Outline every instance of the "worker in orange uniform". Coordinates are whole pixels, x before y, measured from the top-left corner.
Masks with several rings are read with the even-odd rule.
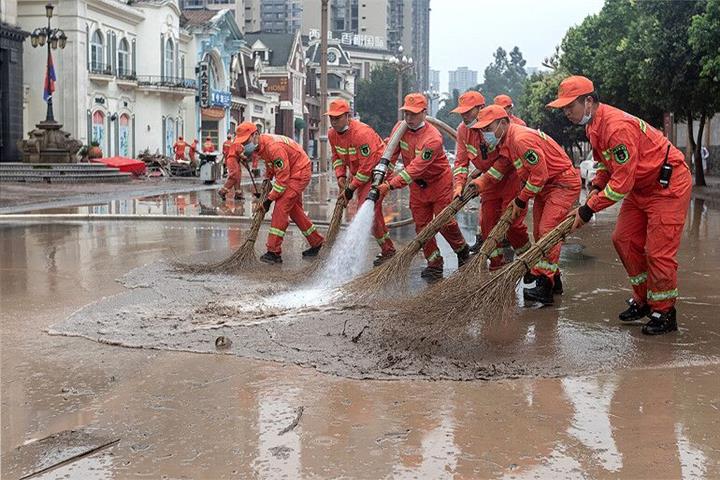
[[[241,182],[242,176],[242,170],[240,162],[246,161],[243,156],[233,155],[234,142],[229,134],[226,140],[223,144],[222,148],[227,170],[227,179],[223,186],[218,190],[218,194],[224,202],[230,190],[234,189],[234,200],[243,200],[244,196],[242,190]],[[243,146],[241,142],[237,146],[239,151],[243,151]]]
[[[216,151],[216,147],[212,140],[211,136],[207,136],[205,141],[203,145],[203,152],[214,152]]]
[[[513,219],[522,218],[526,213],[529,201],[533,198],[533,233],[536,240],[555,228],[568,215],[579,196],[581,185],[581,178],[563,148],[543,132],[512,123],[506,111],[500,105],[492,105],[480,110],[478,121],[473,127],[482,131],[484,139],[489,146],[501,146],[500,159],[474,182],[480,192],[486,191],[488,186],[503,179],[514,168],[526,181],[524,186],[513,202]],[[553,304],[554,287],[560,272],[558,264],[562,245],[557,244],[529,272],[535,281],[535,287],[523,289],[523,293],[526,300],[549,305]]]
[[[494,104],[499,105],[504,108],[509,118],[511,123],[517,124],[522,126],[526,126],[526,123],[521,119],[513,115],[514,104],[512,99],[510,96],[503,94],[494,97]]]
[[[345,100],[336,100],[330,103],[329,109],[326,113],[329,117],[332,128],[328,133],[328,137],[333,157],[333,165],[338,184],[340,195],[345,197],[348,201],[356,195],[360,205],[365,201],[371,188],[372,170],[380,161],[385,145],[380,136],[369,126],[359,121],[350,118],[350,105]],[[373,263],[378,266],[395,254],[395,249],[384,220],[382,209],[382,198],[375,202],[375,213],[371,232],[382,250]],[[347,176],[348,168],[351,178],[349,182]]]
[[[192,143],[192,144],[189,145],[189,155],[190,163],[195,165],[196,161],[195,157],[198,147],[199,143],[197,139],[194,139]]]
[[[457,130],[457,154],[454,171],[454,198],[461,195],[468,178],[468,167],[471,162],[481,172],[487,171],[497,160],[500,149],[488,147],[484,142],[480,130],[471,128],[475,125],[479,111],[485,106],[485,98],[477,91],[468,91],[459,98],[459,105],[451,112],[461,114],[462,121]],[[471,252],[479,250],[483,242],[483,237],[487,237],[500,218],[504,209],[515,197],[522,187],[519,177],[511,171],[502,181],[489,187],[482,195],[480,204],[479,231],[476,237],[476,244],[470,247]],[[506,237],[517,254],[523,254],[530,246],[527,230],[522,218],[518,218],[509,228]],[[502,248],[495,248],[490,255],[490,270],[496,270],[503,265],[504,257]]]
[[[612,106],[600,103],[592,81],[582,76],[571,76],[560,83],[557,99],[547,106],[562,109],[571,123],[585,125],[586,133],[593,150],[593,157],[600,165],[591,187],[591,193],[586,203],[577,209],[574,229],[579,228],[590,220],[595,213],[623,200],[612,239],[616,250],[629,276],[634,298],[628,301],[630,307],[618,315],[623,322],[635,321],[648,316],[649,320],[641,329],[644,334],[655,335],[677,330],[675,303],[678,295],[677,282],[677,256],[692,189],[692,178],[682,153],[659,131],[642,120]]]
[[[425,121],[427,113],[427,98],[418,92],[406,95],[402,108],[408,128],[401,138],[399,146],[390,163],[395,164],[398,156],[402,156],[404,168],[388,181],[383,182],[378,189],[381,196],[390,190],[410,186],[410,206],[417,234],[440,212],[452,202],[453,193],[452,174],[443,146],[441,133],[432,125]],[[434,237],[422,246],[427,263],[420,276],[430,282],[442,279],[444,261]],[[454,218],[439,230],[456,253],[459,267],[465,264],[469,258],[469,246],[465,241],[456,220]]]
[[[175,161],[185,161],[185,151],[188,146],[181,135],[180,135],[174,145],[173,144],[174,158]]]
[[[295,141],[287,137],[279,135],[260,134],[256,125],[251,122],[243,122],[237,128],[232,157],[248,159],[254,154],[264,161],[267,180],[274,180],[272,190],[261,206],[267,213],[273,201],[275,205],[272,213],[271,224],[267,242],[267,252],[259,258],[262,262],[273,264],[282,263],[281,247],[290,219],[296,224],[310,244],[310,248],[302,252],[302,257],[314,257],[318,255],[324,240],[303,209],[302,195],[311,180],[311,164],[307,155]]]

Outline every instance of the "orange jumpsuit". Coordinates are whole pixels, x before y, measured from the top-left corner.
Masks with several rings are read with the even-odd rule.
[[[509,119],[511,123],[523,126],[527,126],[525,122],[521,119],[518,117],[511,114],[509,114]]]
[[[295,141],[287,137],[279,135],[261,134],[259,138],[259,143],[254,154],[264,161],[266,170],[266,178],[274,181],[272,190],[268,196],[275,204],[272,214],[270,229],[267,242],[267,251],[281,255],[281,247],[290,219],[297,225],[312,247],[316,247],[322,245],[324,238],[317,232],[316,228],[303,209],[302,200],[303,192],[310,182],[311,176],[311,164],[307,155]]]
[[[566,217],[578,198],[581,188],[581,180],[578,172],[562,147],[550,137],[540,131],[510,123],[503,139],[500,153],[501,159],[484,174],[498,182],[514,167],[526,182],[517,197],[525,203],[534,198],[533,209],[533,235],[537,240],[554,228]],[[531,273],[538,276],[545,275],[552,286],[554,282],[554,275],[559,272],[560,242],[545,255],[545,257],[532,268]]]
[[[205,141],[203,145],[203,152],[215,152],[216,150],[216,148],[213,142],[211,141]]]
[[[198,140],[194,140],[192,144],[189,147],[189,155],[190,161],[194,163],[195,161],[195,157],[197,149],[198,144]]]
[[[494,149],[487,154],[487,159],[483,159],[481,150],[482,136],[480,130],[469,128],[462,122],[457,128],[457,154],[454,171],[455,190],[464,188],[469,172],[468,166],[471,162],[481,172],[486,172],[495,162],[498,158],[499,149]],[[522,187],[520,178],[511,170],[501,182],[491,184],[488,189],[481,193],[481,199],[479,223],[483,238],[488,238],[490,231],[494,228],[507,205],[515,198]],[[509,242],[518,255],[524,253],[530,246],[527,228],[522,218],[518,218],[511,225],[506,235]],[[503,252],[501,248],[497,248],[490,254],[490,268],[494,270],[500,267],[503,262]]]
[[[349,185],[354,191],[359,205],[365,201],[372,185],[371,181],[373,168],[377,165],[384,150],[385,144],[378,134],[369,126],[357,120],[350,120],[348,129],[344,132],[340,133],[333,129],[329,130],[328,137],[333,155],[333,165],[337,179],[346,177],[348,167],[352,178]],[[382,208],[382,199],[375,203],[375,213],[372,228],[372,234],[381,248],[383,255],[388,255],[395,251],[394,246],[385,223]]]
[[[443,146],[441,133],[432,125],[426,122],[424,126],[415,131],[408,129],[401,138],[399,147],[393,155],[391,163],[395,164],[399,154],[402,156],[404,168],[388,182],[391,188],[401,188],[410,184],[410,207],[415,224],[416,233],[420,232],[434,217],[452,202],[453,193],[452,182],[452,173]],[[457,254],[467,245],[457,222],[454,218],[441,228],[440,232]],[[430,267],[443,267],[443,259],[434,237],[423,245],[424,255]],[[393,130],[398,129],[398,124]]]
[[[681,151],[674,147],[662,133],[642,120],[609,105],[600,104],[591,122],[586,128],[586,134],[592,146],[594,159],[601,165],[592,183],[600,192],[589,199],[586,205],[596,212],[624,199],[612,238],[615,247],[630,278],[634,300],[640,304],[648,304],[652,310],[662,312],[670,310],[674,306],[677,296],[677,256],[692,189],[692,178]],[[668,162],[673,168],[669,188],[663,189],[657,180],[669,146]]]
[[[188,145],[187,144],[184,140],[177,140],[173,146],[175,157],[174,157],[176,161],[179,160],[185,160],[185,149],[186,149]]]
[[[226,193],[234,187],[236,194],[242,191],[241,183],[242,171],[240,163],[240,153],[244,152],[244,147],[242,143],[233,141],[224,141],[223,150],[228,176],[221,190]]]

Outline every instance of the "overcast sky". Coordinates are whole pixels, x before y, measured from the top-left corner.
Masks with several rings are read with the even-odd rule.
[[[485,68],[492,60],[493,54],[499,45],[509,51],[515,46],[519,47],[529,67],[539,67],[543,59],[554,51],[555,46],[559,44],[568,28],[579,23],[588,15],[599,12],[605,0],[431,0],[430,27],[430,68],[440,70],[441,91],[448,91],[448,71],[463,65],[478,71],[479,81]]]

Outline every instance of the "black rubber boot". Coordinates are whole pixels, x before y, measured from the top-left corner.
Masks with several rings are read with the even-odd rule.
[[[642,327],[642,333],[646,335],[658,335],[678,330],[676,319],[676,311],[674,307],[666,312],[661,312],[653,311],[650,315],[650,321]]]
[[[470,253],[474,254],[478,252],[482,246],[484,240],[481,234],[477,234],[475,243],[471,246],[469,248]]]
[[[322,245],[317,246],[309,248],[302,252],[302,257],[305,258],[309,258],[316,257],[319,253],[319,252],[322,247]]]
[[[260,257],[260,262],[261,261],[268,264],[281,264],[282,260],[281,255],[278,254],[273,252],[266,252],[265,254]]]
[[[530,272],[527,272],[523,277],[523,283],[528,284],[530,284],[536,281],[539,277],[535,275]]]
[[[431,266],[427,265],[422,271],[421,274],[421,278],[425,279],[429,283],[437,282],[443,278],[443,266]]]
[[[553,282],[554,280],[553,289],[553,294],[561,295],[563,292],[563,286],[560,272],[559,272],[554,275]]]
[[[226,200],[226,192],[225,192],[222,190],[218,190],[217,192],[220,198],[224,201]]]
[[[244,200],[244,194],[241,192],[235,192],[234,195],[234,199],[237,200]]]
[[[470,248],[466,243],[461,250],[456,253],[458,261],[458,268],[462,267],[466,264],[470,257]]]
[[[633,298],[627,300],[628,308],[624,311],[619,314],[619,320],[625,322],[630,322],[635,321],[647,316],[651,313],[650,307],[646,304],[642,305],[638,304]]]
[[[523,296],[526,301],[538,302],[544,305],[552,305],[554,302],[552,291],[553,288],[549,279],[543,275],[540,275],[535,281],[535,287],[523,289]]]
[[[396,252],[397,251],[393,250],[383,254],[382,252],[378,254],[375,258],[373,262],[373,266],[376,267],[380,266],[394,256],[395,256]]]

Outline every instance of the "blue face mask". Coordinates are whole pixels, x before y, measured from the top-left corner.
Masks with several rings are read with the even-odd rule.
[[[244,146],[244,153],[245,157],[250,157],[258,145],[254,144],[256,143],[250,142]]]
[[[494,132],[483,132],[483,137],[485,142],[490,148],[494,148],[498,143],[500,139],[496,136]]]

